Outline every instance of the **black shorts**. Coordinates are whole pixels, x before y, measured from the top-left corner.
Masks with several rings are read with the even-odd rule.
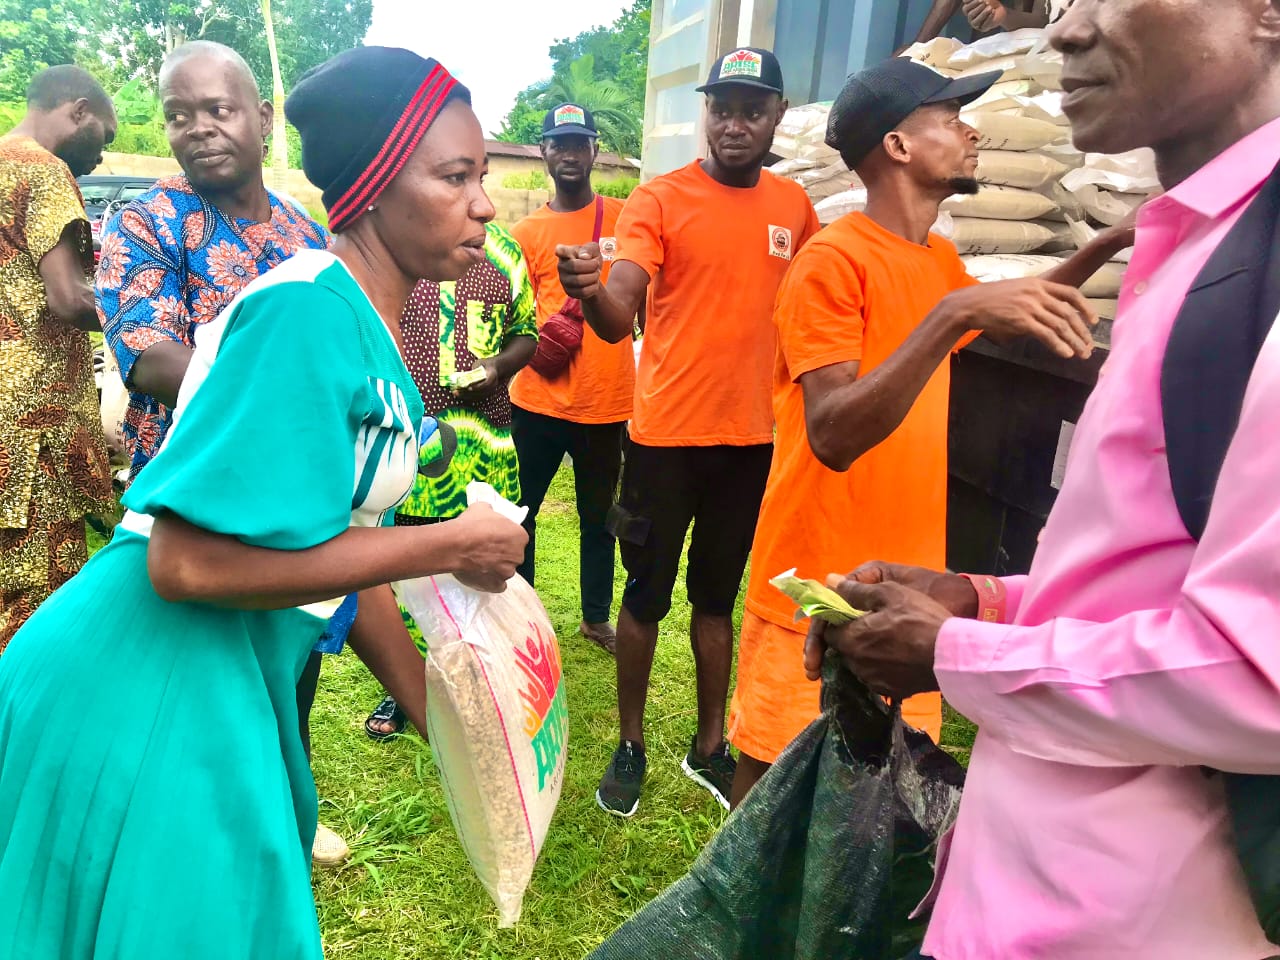
[[[686,536],[693,525],[686,577],[687,598],[699,614],[727,616],[733,611],[751,547],[772,460],[772,445],[691,447],[650,447],[627,441],[619,502],[610,513],[609,531],[618,537],[621,560],[628,574],[622,604],[641,623],[659,623],[669,611]]]

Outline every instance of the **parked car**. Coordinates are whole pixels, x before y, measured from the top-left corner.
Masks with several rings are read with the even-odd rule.
[[[114,209],[151,189],[158,178],[149,177],[112,175],[85,175],[77,179],[84,200],[86,212],[91,224],[95,256],[100,248],[100,237],[104,214],[109,207]]]

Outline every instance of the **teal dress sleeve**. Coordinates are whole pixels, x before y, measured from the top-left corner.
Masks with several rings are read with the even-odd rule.
[[[168,511],[203,529],[235,537],[248,544],[282,550],[307,549],[337,536],[350,526],[354,485],[356,439],[369,402],[357,316],[345,299],[321,285],[309,282],[281,282],[251,293],[232,306],[215,360],[178,415],[162,450],[131,485],[123,502],[131,511],[156,516]]]

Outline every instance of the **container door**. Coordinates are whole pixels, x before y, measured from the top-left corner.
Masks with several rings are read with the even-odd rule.
[[[674,169],[702,155],[702,123],[703,97],[694,90],[704,82],[711,64],[719,54],[720,23],[725,0],[653,0],[648,85],[646,104],[642,178],[647,179]],[[736,23],[737,4],[733,3],[735,18]]]

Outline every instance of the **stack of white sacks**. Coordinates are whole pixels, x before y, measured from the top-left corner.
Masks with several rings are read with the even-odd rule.
[[[1052,268],[1103,226],[1119,223],[1131,210],[1159,188],[1150,151],[1114,156],[1083,154],[1071,147],[1069,126],[1061,106],[1061,55],[1046,46],[1043,30],[1028,29],[994,35],[965,46],[948,37],[913,46],[904,54],[948,76],[967,76],[994,70],[1003,70],[1002,79],[983,97],[966,107],[962,118],[980,132],[978,178],[982,187],[976,195],[954,197],[945,202],[934,230],[954,241],[972,275],[984,281],[1033,276]],[[770,169],[802,184],[813,201],[824,224],[865,206],[867,192],[824,140],[830,102],[807,105],[788,111],[775,142],[774,152],[785,158]],[[1113,319],[1128,252],[1099,271],[1082,289],[1104,321]],[[1100,324],[1097,340],[1106,345],[1110,323]]]

